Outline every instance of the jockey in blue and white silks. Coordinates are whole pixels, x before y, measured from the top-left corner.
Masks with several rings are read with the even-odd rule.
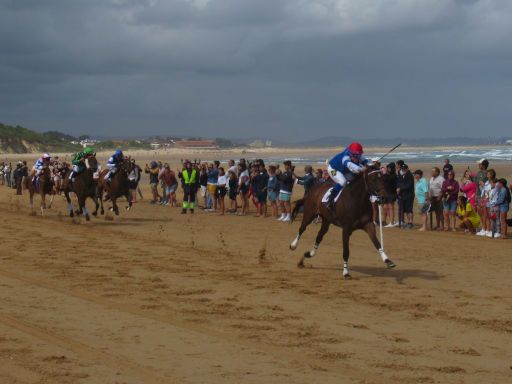
[[[356,175],[362,173],[369,162],[369,160],[362,156],[363,152],[363,146],[359,143],[355,142],[351,144],[340,153],[335,156],[329,161],[328,167],[329,177],[336,183],[331,191],[327,204],[329,208],[334,209],[334,199],[345,186],[346,184],[354,179]]]
[[[43,170],[44,169],[49,167],[51,159],[51,157],[48,153],[44,153],[35,163],[32,169],[33,171],[34,178],[36,178],[40,175]]]
[[[123,152],[119,149],[115,151],[115,152],[108,160],[106,166],[109,170],[105,176],[105,180],[110,181],[111,181],[112,176],[117,172],[117,166],[123,161],[124,157]]]

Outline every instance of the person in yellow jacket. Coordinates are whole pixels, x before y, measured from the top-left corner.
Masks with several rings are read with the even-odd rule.
[[[456,216],[461,220],[460,227],[466,231],[475,234],[477,229],[480,225],[480,217],[469,202],[466,197],[462,195],[458,197],[458,205],[456,211]]]
[[[186,214],[188,209],[190,209],[190,213],[194,213],[196,196],[199,183],[198,171],[192,165],[190,161],[186,160],[184,163],[184,169],[178,173],[178,176],[181,180],[182,187],[184,192],[183,204],[182,209],[182,214]]]

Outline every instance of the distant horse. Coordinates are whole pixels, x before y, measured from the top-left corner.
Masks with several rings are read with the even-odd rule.
[[[290,249],[295,250],[303,233],[311,222],[318,216],[323,220],[312,250],[305,253],[298,263],[299,268],[304,266],[304,258],[309,258],[314,256],[324,236],[327,232],[331,224],[341,227],[343,231],[343,278],[351,278],[348,267],[349,253],[349,238],[355,230],[362,229],[367,233],[388,268],[392,268],[396,265],[387,257],[376,235],[376,230],[373,220],[373,214],[370,199],[370,195],[382,197],[387,197],[388,193],[383,176],[379,169],[369,168],[343,189],[341,195],[336,202],[334,212],[322,203],[322,199],[327,190],[334,185],[331,181],[313,186],[306,196],[296,202],[292,214],[292,220],[295,218],[300,208],[304,207],[303,219],[297,236],[291,244]]]
[[[74,175],[74,181],[68,179],[71,170],[65,171],[62,187],[67,203],[70,217],[74,217],[74,208],[70,196],[71,191],[76,195],[78,202],[78,209],[77,213],[82,213],[88,222],[90,219],[89,213],[86,204],[87,198],[91,198],[94,202],[96,208],[92,215],[97,216],[99,205],[97,194],[97,182],[94,177],[95,172],[98,170],[98,163],[95,156],[90,156],[85,159],[84,162],[85,169],[81,172]]]
[[[44,168],[41,173],[37,178],[33,179],[30,177],[26,177],[25,188],[29,191],[30,205],[33,214],[35,212],[34,207],[34,196],[36,193],[40,195],[41,199],[40,209],[41,211],[41,215],[44,215],[44,211],[47,207],[46,206],[46,195],[51,195],[50,207],[55,193],[53,186],[54,185],[51,173],[49,168]]]
[[[112,202],[112,209],[115,214],[119,216],[119,209],[117,203],[117,198],[125,196],[128,202],[127,210],[131,210],[132,204],[130,189],[130,181],[128,177],[132,170],[134,165],[130,160],[125,158],[122,163],[118,167],[117,172],[112,176],[112,180],[109,182],[105,180],[105,176],[108,172],[107,168],[100,173],[98,181],[98,195],[97,195],[101,205],[101,213],[104,214],[103,201],[103,192],[107,193],[108,197]]]

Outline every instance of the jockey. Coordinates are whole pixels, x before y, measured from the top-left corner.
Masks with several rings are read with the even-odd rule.
[[[117,149],[114,154],[110,157],[106,165],[109,170],[105,176],[105,181],[106,179],[109,183],[111,181],[112,177],[117,171],[117,166],[123,161],[124,157],[123,152],[119,149]]]
[[[48,153],[44,153],[35,163],[32,169],[34,178],[33,179],[37,178],[41,173],[44,169],[49,167],[51,161],[51,157]]]
[[[345,186],[348,182],[353,181],[356,175],[361,173],[365,170],[365,166],[369,163],[369,160],[363,157],[363,148],[361,144],[356,142],[353,142],[340,153],[335,156],[329,161],[328,168],[328,172],[331,179],[335,182],[326,204],[332,210],[334,210],[334,199]]]
[[[84,166],[84,162],[86,158],[91,156],[95,156],[95,154],[94,150],[90,147],[85,147],[83,151],[74,154],[72,161],[71,160],[72,166],[72,171],[70,172],[69,179],[72,180],[76,174],[78,174],[83,170]]]

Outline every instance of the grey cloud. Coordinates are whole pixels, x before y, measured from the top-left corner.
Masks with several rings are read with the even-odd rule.
[[[507,102],[512,90],[511,69],[512,2],[505,0],[386,1],[364,0],[220,0],[14,1],[0,1],[0,87],[0,121],[43,129],[59,129],[74,133],[112,134],[131,133],[163,134],[168,133],[237,137],[260,136],[307,138],[318,135],[349,134],[356,128],[361,137],[435,135],[506,135],[512,115]]]

